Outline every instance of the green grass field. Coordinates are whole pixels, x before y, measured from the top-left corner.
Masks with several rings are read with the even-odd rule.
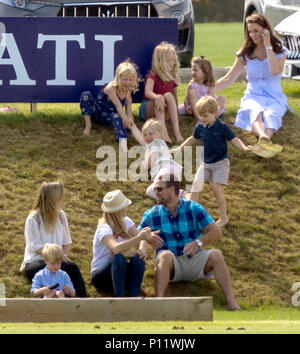
[[[0,323],[0,333],[5,334],[41,334],[45,333],[50,334],[146,334],[173,334],[179,336],[182,334],[281,334],[300,334],[300,310],[297,308],[289,308],[267,307],[254,310],[246,310],[238,312],[233,312],[214,310],[214,319],[210,322],[189,322],[185,321],[179,322],[168,321],[144,322],[107,322],[85,323],[28,323],[24,324],[4,323]]]
[[[194,55],[197,56],[203,55],[209,59],[213,66],[231,66],[233,63],[235,58],[235,54],[241,46],[243,39],[243,22],[239,23],[199,23],[195,24],[195,44]]]
[[[230,223],[223,230],[224,237],[213,246],[222,250],[231,272],[234,293],[245,311],[233,314],[221,310],[225,307],[224,298],[214,280],[182,284],[171,284],[165,296],[214,296],[214,323],[200,323],[205,330],[244,333],[243,326],[249,331],[299,331],[299,310],[291,308],[292,284],[300,280],[300,232],[299,228],[300,216],[300,178],[299,174],[300,148],[299,134],[300,126],[300,101],[299,82],[291,80],[282,80],[282,87],[295,114],[287,113],[284,119],[282,128],[274,138],[274,142],[284,146],[283,153],[270,160],[265,160],[254,155],[246,155],[229,145],[231,172],[229,185],[224,190],[228,205]],[[133,203],[127,214],[138,224],[144,211],[153,205],[153,201],[145,197],[147,182],[98,181],[95,173],[100,160],[96,156],[97,149],[103,145],[111,145],[117,148],[109,128],[96,127],[88,138],[82,136],[83,123],[77,104],[38,104],[38,113],[29,113],[29,104],[18,104],[19,114],[0,114],[0,281],[5,284],[7,297],[29,297],[30,286],[19,270],[24,251],[24,222],[33,203],[39,184],[45,180],[61,180],[65,185],[66,192],[64,209],[67,213],[73,242],[70,257],[80,266],[90,296],[100,296],[90,284],[90,264],[92,256],[92,242],[100,212],[101,199],[108,190],[120,188]],[[204,54],[211,59],[214,65],[230,65],[240,42],[240,35],[237,30],[242,24],[202,24],[196,26],[196,54]],[[238,136],[247,144],[253,144],[256,140],[251,134],[233,127],[236,112],[245,87],[245,82],[238,82],[223,92],[227,97],[227,111],[223,118]],[[82,327],[82,333],[102,333],[94,324],[49,325],[46,330],[43,324],[29,325],[0,324],[0,333],[12,333],[16,331],[49,331],[77,332]],[[139,331],[138,326],[133,323],[118,324],[118,333],[127,329],[131,333],[153,333],[158,330],[171,331],[179,324],[159,323],[150,328],[148,323]],[[149,250],[146,271],[142,288],[142,296],[154,296],[153,251]],[[214,218],[218,217],[217,207],[209,187],[204,188],[200,201]],[[195,124],[194,118],[181,118],[180,127],[184,138],[190,136]],[[230,46],[213,45],[204,39],[214,32],[224,44],[227,37],[232,39]],[[265,304],[291,307],[278,309],[269,316],[267,310],[249,310]],[[103,333],[114,333],[115,324],[100,324]],[[199,324],[185,323],[184,327],[188,332],[198,331]],[[179,85],[179,103],[183,103],[186,85]],[[134,113],[137,114],[138,105],[134,105]],[[131,138],[129,148],[135,144]],[[222,47],[226,48],[226,53],[221,52]],[[201,47],[204,52],[197,52]]]

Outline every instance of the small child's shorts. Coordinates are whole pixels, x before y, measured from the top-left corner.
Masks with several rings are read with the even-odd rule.
[[[229,177],[230,167],[230,162],[229,158],[226,158],[222,160],[215,163],[208,164],[204,163],[201,164],[198,169],[196,173],[195,180],[198,173],[199,175],[202,167],[202,170],[204,165],[204,181],[208,183],[211,179],[214,183],[218,184],[227,185]]]

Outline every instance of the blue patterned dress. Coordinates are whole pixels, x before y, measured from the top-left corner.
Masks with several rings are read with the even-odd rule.
[[[90,91],[85,91],[81,94],[80,101],[80,107],[82,115],[90,115],[92,123],[98,124],[102,124],[108,126],[113,127],[115,132],[115,140],[117,141],[122,138],[128,138],[127,129],[124,127],[122,119],[113,103],[110,99],[108,95],[104,93],[104,90],[101,90],[97,97],[96,101]],[[126,106],[126,97],[122,100],[120,99],[122,106]]]
[[[246,68],[246,79],[248,83],[236,117],[235,125],[245,130],[252,130],[251,126],[255,121],[261,112],[266,128],[274,129],[275,132],[282,126],[282,118],[288,108],[287,99],[281,88],[281,82],[282,73],[275,75],[271,74],[268,64],[268,58],[261,60],[256,58],[250,59],[247,57],[239,57],[245,62]],[[288,55],[288,50],[283,46],[283,53],[275,54],[277,59]]]

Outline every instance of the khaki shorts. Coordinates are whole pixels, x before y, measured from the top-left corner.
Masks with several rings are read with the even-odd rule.
[[[196,174],[200,171],[200,169],[204,167],[204,182],[208,182],[212,179],[213,183],[225,185],[228,183],[229,174],[230,170],[230,162],[228,158],[226,158],[222,160],[215,163],[207,164],[203,163],[205,164],[200,165]]]
[[[174,277],[169,281],[176,282],[184,280],[187,281],[195,281],[201,279],[206,279],[211,278],[215,273],[212,271],[205,275],[204,272],[204,268],[208,260],[209,255],[212,251],[212,249],[209,250],[203,250],[191,257],[187,257],[186,255],[179,256],[175,256],[172,252],[164,250],[159,251],[156,257],[156,264],[160,254],[164,252],[168,252],[172,253],[174,260]]]

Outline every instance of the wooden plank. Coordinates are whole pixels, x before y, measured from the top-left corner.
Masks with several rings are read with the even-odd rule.
[[[66,299],[48,299],[14,298],[6,299],[6,306],[0,306],[0,322],[100,322],[133,321],[212,321],[213,306],[212,297],[177,297],[175,298],[88,298],[82,299],[78,298]]]
[[[32,113],[36,113],[37,111],[37,103],[30,103],[30,112]]]

